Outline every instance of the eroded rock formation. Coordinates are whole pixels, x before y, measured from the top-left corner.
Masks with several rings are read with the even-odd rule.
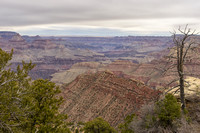
[[[136,113],[137,111],[143,104],[156,99],[160,92],[149,88],[142,83],[137,81],[126,78],[119,77],[108,71],[102,71],[104,72],[99,72],[92,74],[84,74],[79,76],[72,82],[67,85],[64,89],[61,95],[64,97],[65,101],[61,108],[61,112],[67,113],[69,117],[68,120],[76,122],[83,121],[88,121],[99,116],[103,117],[106,120],[114,126],[118,124],[123,121],[123,120],[127,115],[132,113]]]

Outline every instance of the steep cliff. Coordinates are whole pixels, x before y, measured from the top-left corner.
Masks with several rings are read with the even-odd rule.
[[[76,122],[81,121],[87,121],[99,116],[103,117],[103,118],[109,122],[114,126],[118,124],[123,121],[124,117],[131,113],[136,113],[139,108],[144,104],[157,98],[160,92],[155,90],[151,89],[140,82],[126,78],[119,77],[110,72],[106,71],[101,71],[103,72],[99,72],[91,74],[84,74],[79,76],[73,81],[64,87],[62,94],[63,98],[64,96],[65,101],[61,108],[61,112],[67,113],[69,117],[68,120]]]

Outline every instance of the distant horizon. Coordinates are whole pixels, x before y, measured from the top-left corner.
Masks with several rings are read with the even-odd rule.
[[[137,34],[131,34],[133,35],[127,34],[120,34],[104,35],[96,35],[92,34],[94,35],[90,34],[92,35],[82,34],[83,35],[75,34],[72,35],[68,34],[58,34],[60,33],[56,34],[40,34],[39,32],[37,33],[35,32],[34,34],[30,33],[32,34],[28,33],[20,32],[22,33],[15,31],[11,31],[7,30],[9,31],[3,30],[5,31],[0,31],[1,32],[9,32],[18,33],[22,36],[33,36],[48,37],[52,36],[55,37],[121,37],[136,36],[140,37],[145,36],[155,36],[168,37],[172,35],[168,34],[163,34],[165,33],[161,34],[157,33],[158,34],[141,34],[143,33]]]
[[[74,31],[74,33],[71,29],[69,34],[69,31],[37,31],[31,31],[33,32],[28,31],[20,32],[21,31],[7,30],[0,30],[0,32],[14,32],[18,33],[23,36],[37,36],[37,35],[45,37],[46,36],[58,36],[63,37],[61,36],[82,37],[112,37],[133,36],[169,36],[173,35],[169,32],[136,32],[131,34],[130,32],[126,32],[114,30],[105,30],[104,28],[104,31],[100,30],[99,32],[98,28],[95,32],[94,28],[92,31],[87,30],[87,33],[84,33],[86,32],[80,30],[80,32],[77,30]],[[104,33],[106,32],[107,34]]]

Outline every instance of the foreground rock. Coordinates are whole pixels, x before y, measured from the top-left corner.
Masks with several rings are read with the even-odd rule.
[[[88,121],[99,116],[103,117],[107,121],[112,125],[115,126],[122,122],[125,117],[126,116],[132,113],[136,113],[137,111],[142,105],[158,98],[160,92],[155,90],[151,89],[140,82],[129,79],[116,76],[112,72],[102,71],[104,72],[99,72],[92,74],[84,74],[79,76],[73,81],[66,86],[62,93],[63,98],[64,97],[65,101],[61,108],[61,112],[67,113],[69,117],[68,120],[75,122],[84,121]]]

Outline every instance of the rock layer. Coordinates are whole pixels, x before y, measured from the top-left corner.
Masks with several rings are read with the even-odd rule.
[[[107,121],[112,125],[115,126],[121,122],[122,122],[126,115],[133,113],[136,113],[137,111],[143,104],[156,99],[160,92],[155,90],[151,89],[140,82],[136,81],[126,78],[119,77],[110,72],[105,71],[99,72],[92,74],[84,74],[79,76],[73,81],[66,86],[62,93],[63,98],[64,97],[65,101],[61,108],[61,112],[67,113],[69,117],[68,120],[76,122],[83,121],[88,121],[99,116],[103,117]]]

